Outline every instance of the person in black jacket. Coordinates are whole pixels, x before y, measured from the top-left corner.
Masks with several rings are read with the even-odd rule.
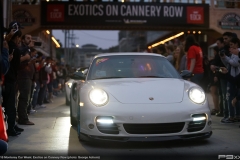
[[[8,131],[7,129],[8,136],[15,136],[19,135],[21,131],[24,131],[15,124],[16,118],[16,108],[15,104],[16,100],[16,92],[15,92],[17,76],[17,71],[19,67],[20,63],[20,61],[22,61],[26,60],[30,58],[30,56],[20,56],[19,44],[21,39],[20,39],[22,34],[21,30],[19,30],[13,34],[9,40],[8,44],[9,48],[9,54],[12,54],[13,57],[10,63],[10,67],[7,73],[6,73],[4,82],[3,87],[4,87],[2,95],[4,100],[2,105],[5,107],[6,114],[8,118],[7,120],[8,126]],[[11,26],[17,22],[13,22],[9,24],[9,29],[8,33],[10,33],[12,29]]]
[[[19,67],[18,72],[17,81],[19,94],[18,101],[18,106],[17,110],[18,114],[18,124],[25,125],[34,125],[34,123],[30,121],[29,120],[27,112],[28,105],[29,105],[31,90],[32,83],[33,77],[35,71],[34,64],[31,62],[34,61],[29,59],[32,58],[30,52],[30,47],[33,47],[32,39],[30,34],[26,34],[22,36],[21,41],[22,43],[20,49],[20,53],[22,57],[28,55],[30,58],[27,60],[21,62]]]
[[[223,35],[223,37],[217,39],[217,44],[219,48],[219,52],[215,57],[210,67],[212,71],[216,71],[218,67],[225,67],[225,66],[222,61],[220,56],[221,55],[219,54],[224,52],[225,55],[229,57],[231,55],[229,51],[230,45],[229,47],[229,43],[233,35],[231,32],[225,32]],[[217,78],[220,83],[221,97],[220,96],[223,105],[221,106],[220,104],[220,108],[221,112],[218,114],[217,112],[217,116],[224,116],[224,117],[221,121],[223,124],[226,118],[227,119],[229,116],[228,103],[226,98],[227,90],[227,82],[223,75],[222,74],[218,74]]]

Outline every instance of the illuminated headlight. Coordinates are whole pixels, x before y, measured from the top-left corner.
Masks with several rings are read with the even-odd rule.
[[[72,87],[72,83],[70,82],[66,84],[69,86],[67,87],[71,88]]]
[[[205,96],[206,98],[204,91],[202,89],[195,87],[194,87],[190,89],[189,92],[189,97],[194,103],[198,103],[199,104],[204,102],[205,100]]]
[[[206,120],[206,117],[195,117],[194,116],[193,121],[201,121]]]
[[[104,90],[100,89],[95,89],[91,90],[89,94],[89,99],[90,97],[91,102],[97,106],[101,106],[105,105],[108,101],[108,96],[106,92]]]

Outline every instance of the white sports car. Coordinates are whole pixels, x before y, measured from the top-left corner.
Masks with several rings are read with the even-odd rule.
[[[211,116],[207,98],[202,88],[193,83],[182,78],[189,78],[189,72],[185,71],[180,75],[166,58],[158,54],[144,53],[109,53],[107,54],[101,54],[94,57],[86,76],[80,73],[78,75],[78,81],[73,84],[72,91],[70,112],[72,125],[76,125],[79,138],[80,141],[105,140],[114,141],[158,141],[182,139],[184,140],[195,139],[203,139],[208,138],[212,135],[211,122]]]
[[[75,79],[76,79],[78,78],[74,76],[76,76],[76,72],[82,72],[82,73],[89,67],[80,67],[82,68],[78,68],[76,71],[70,78],[66,83],[65,81],[65,101],[66,105],[70,105],[70,96],[72,84],[74,83]]]

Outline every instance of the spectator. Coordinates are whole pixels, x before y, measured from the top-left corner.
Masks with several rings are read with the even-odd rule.
[[[43,54],[41,52],[37,52],[37,55],[36,60],[34,65],[35,69],[34,77],[35,89],[35,90],[33,94],[32,104],[32,108],[35,109],[37,105],[37,102],[40,89],[40,83],[39,78],[40,80],[40,71],[41,67],[40,65],[42,61]]]
[[[210,88],[211,95],[213,99],[214,109],[211,110],[211,115],[215,115],[220,112],[219,103],[219,94],[218,90],[219,86],[219,81],[217,77],[217,72],[218,72],[217,70],[215,71],[210,70],[209,74],[210,80],[209,88]],[[214,56],[216,56],[218,54],[219,50],[218,46],[214,47]],[[212,62],[213,62],[214,58],[213,56],[213,59],[209,61],[210,66]]]
[[[167,56],[167,54],[166,49],[164,44],[160,44],[157,49],[158,49],[158,54],[162,55],[163,56]]]
[[[49,75],[52,71],[51,65],[50,63],[52,62],[52,58],[51,57],[47,57],[45,62],[44,60],[42,66],[43,67],[41,67],[39,75],[40,89],[38,99],[38,105],[35,107],[46,108],[46,105],[43,105],[44,97],[46,93],[47,85],[49,78],[48,80]]]
[[[36,85],[34,78],[34,77],[33,75],[33,80],[32,82],[30,96],[27,109],[27,113],[30,114],[34,113],[37,111],[33,109],[32,102],[35,89]],[[32,47],[31,46],[30,51],[31,62],[34,67],[34,76],[36,71],[35,64],[35,63],[37,59],[36,60],[37,54],[37,50]]]
[[[6,40],[5,42],[4,40],[3,45],[3,46],[1,54],[1,70],[3,75],[4,73],[4,76],[7,72],[10,66],[10,63],[8,63],[12,60],[13,56],[12,53],[10,56],[9,53],[9,48]]]
[[[166,57],[169,61],[169,62],[173,64],[173,58],[174,46],[172,45],[167,45],[166,48],[166,53],[167,53]]]
[[[185,53],[182,45],[180,45],[176,47],[174,56],[176,57],[174,59],[175,63],[174,65],[177,71],[181,72],[181,71],[186,69],[186,55]]]
[[[202,50],[199,45],[196,41],[194,36],[193,35],[189,35],[186,39],[185,46],[185,50],[187,53],[187,69],[195,75],[191,78],[191,81],[199,85],[203,77],[204,70],[203,69],[203,55]]]
[[[17,71],[19,67],[20,63],[20,61],[22,61],[26,60],[30,58],[28,55],[20,57],[20,51],[18,47],[19,44],[21,40],[21,36],[22,34],[21,30],[17,30],[9,39],[8,45],[9,47],[9,52],[13,55],[12,59],[10,63],[10,67],[4,78],[5,78],[4,85],[3,83],[4,89],[2,94],[4,100],[2,105],[5,107],[5,112],[8,118],[7,120],[8,126],[8,131],[7,129],[8,136],[16,136],[20,134],[24,130],[20,128],[15,124],[16,118],[16,109],[15,104],[16,100],[15,93],[16,84],[17,76]],[[14,24],[18,24],[20,29],[20,24],[19,24],[15,22],[11,22],[9,26],[8,33],[8,34],[11,32],[13,23]]]
[[[27,109],[29,104],[31,92],[32,80],[33,80],[34,68],[33,60],[28,59],[30,60],[21,61],[20,66],[18,71],[17,82],[18,86],[17,88],[19,93],[18,102],[18,110],[17,108],[18,114],[18,124],[25,125],[34,125],[34,123],[30,121],[29,120],[27,112]],[[32,57],[31,57],[30,48],[34,46],[31,38],[32,38],[30,34],[26,34],[22,36],[21,41],[22,43],[20,48],[20,52],[21,56],[23,56],[28,55],[30,58],[34,58]]]
[[[231,103],[237,91],[236,85],[235,84],[228,81],[227,84],[227,94],[226,98],[228,103],[229,117],[224,119],[222,122],[223,123],[234,123],[234,117],[236,116],[240,116],[240,109],[238,104],[235,109]],[[231,76],[236,77],[239,73],[240,75],[240,64],[237,62],[240,60],[238,56],[238,55],[233,54],[230,52],[230,56],[226,56],[225,52],[222,52],[221,55],[220,55],[223,62],[228,69]],[[229,51],[230,51],[233,49],[238,48],[240,47],[238,38],[234,37],[229,40],[229,47],[230,45]],[[237,111],[236,109],[237,107]]]

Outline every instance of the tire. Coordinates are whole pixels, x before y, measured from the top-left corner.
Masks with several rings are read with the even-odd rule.
[[[70,101],[68,99],[66,93],[65,96],[65,103],[68,107],[70,105]]]
[[[86,140],[85,140],[81,137],[80,130],[80,111],[79,113],[80,110],[78,106],[77,122],[77,130],[78,138],[80,142],[86,142]]]

